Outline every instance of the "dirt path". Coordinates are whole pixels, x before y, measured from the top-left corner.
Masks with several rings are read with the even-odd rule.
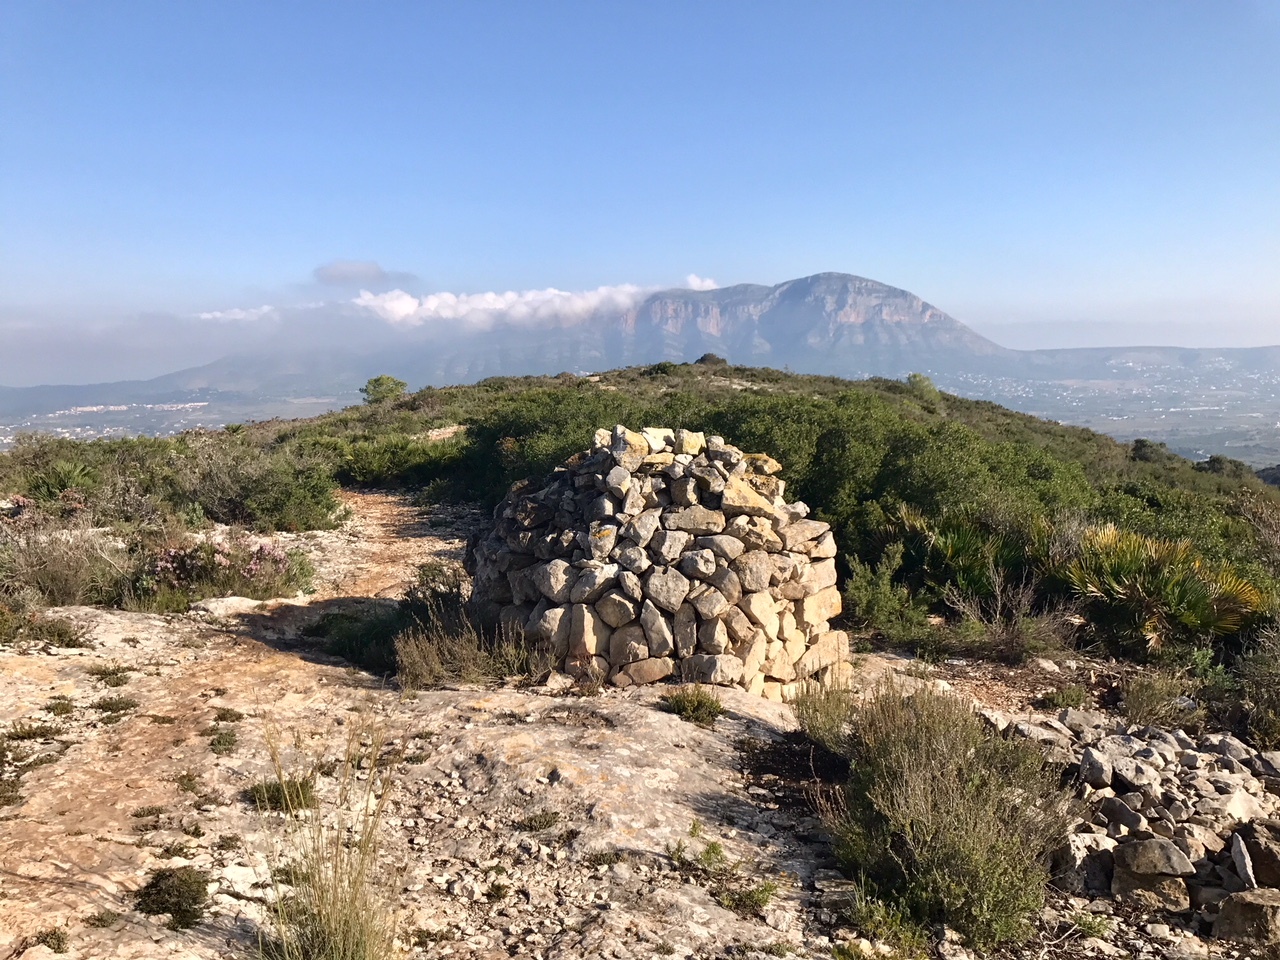
[[[338,530],[309,533],[279,538],[287,545],[306,550],[315,567],[313,602],[341,597],[373,598],[396,598],[415,578],[418,567],[432,560],[461,562],[468,534],[483,517],[479,509],[471,505],[437,504],[425,509],[414,505],[407,495],[381,491],[343,491],[339,497],[351,516]]]

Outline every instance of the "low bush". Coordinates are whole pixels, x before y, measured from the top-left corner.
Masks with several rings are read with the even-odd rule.
[[[842,864],[859,880],[868,899],[883,902],[887,914],[906,916],[919,926],[943,922],[962,933],[971,946],[982,949],[1028,936],[1032,918],[1044,904],[1048,853],[1065,836],[1070,802],[1038,746],[1023,740],[1003,740],[982,724],[966,703],[953,696],[922,690],[909,695],[889,684],[861,701],[848,691],[811,689],[798,697],[796,714],[805,732],[819,744],[850,760],[850,782],[826,802],[826,815]]]
[[[207,889],[210,878],[208,872],[189,866],[163,868],[153,871],[146,883],[134,896],[135,907],[141,912],[150,915],[169,915],[171,928],[180,929],[194,926],[202,920],[208,905]]]
[[[1135,675],[1124,685],[1122,711],[1130,724],[1170,727],[1194,727],[1204,719],[1204,711],[1191,695],[1195,692],[1195,685],[1184,673],[1165,670],[1151,670]]]
[[[686,721],[709,729],[724,711],[723,703],[714,692],[700,685],[696,685],[683,688],[663,697],[660,701],[664,709]]]
[[[1241,659],[1237,666],[1241,687],[1241,695],[1246,714],[1248,733],[1260,748],[1271,751],[1280,747],[1280,633],[1272,631],[1260,636],[1254,646]]]
[[[894,581],[902,570],[904,546],[900,541],[890,545],[880,560],[874,565],[863,563],[856,557],[845,557],[849,572],[843,590],[846,614],[858,624],[878,630],[892,643],[907,645],[917,643],[927,635],[930,629],[925,605],[917,599],[906,585]]]
[[[70,944],[70,938],[65,928],[56,927],[44,930],[29,938],[20,946],[19,953],[34,946],[45,946],[53,953],[58,954],[66,953]]]
[[[292,813],[315,807],[317,802],[314,777],[277,777],[273,779],[266,779],[252,785],[247,792],[247,798],[257,805],[259,809]]]
[[[243,537],[233,536],[227,541],[203,541],[165,548],[151,555],[144,561],[131,586],[131,607],[171,612],[184,612],[192,602],[210,597],[243,596],[260,600],[291,595],[308,586],[314,569],[301,551],[287,551],[271,543],[254,543]]]
[[[1077,684],[1069,684],[1049,691],[1041,698],[1044,706],[1053,709],[1060,710],[1069,708],[1076,709],[1084,708],[1089,702],[1089,695],[1087,690],[1084,686]]]

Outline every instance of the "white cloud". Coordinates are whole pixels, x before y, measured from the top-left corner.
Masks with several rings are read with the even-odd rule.
[[[395,326],[414,327],[436,322],[459,321],[474,327],[488,328],[500,320],[523,325],[570,325],[582,322],[598,312],[626,310],[638,303],[649,291],[634,285],[603,286],[591,291],[567,292],[552,288],[519,292],[464,294],[442,292],[417,298],[399,289],[378,295],[364,289],[352,302]]]
[[[697,291],[704,291],[716,289],[720,286],[716,281],[710,278],[701,277],[692,273],[686,276],[686,284],[687,288]]]
[[[255,321],[270,315],[275,315],[277,309],[269,304],[254,308],[234,308],[229,310],[204,312],[198,314],[199,319],[208,321],[231,322]]]

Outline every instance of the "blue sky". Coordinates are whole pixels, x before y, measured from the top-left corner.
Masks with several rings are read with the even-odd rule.
[[[1104,339],[1125,325],[1186,342],[1280,342],[1280,2],[1098,2],[668,3],[67,3],[6,0],[0,21],[0,326],[34,329],[193,316],[333,297],[312,271],[336,260],[375,262],[410,293],[680,285],[690,272],[719,281],[772,283],[828,269],[856,273],[907,288],[979,329],[1010,340]]]

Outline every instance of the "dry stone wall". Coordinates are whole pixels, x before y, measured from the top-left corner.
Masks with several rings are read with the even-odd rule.
[[[669,679],[737,686],[772,699],[784,699],[803,678],[826,680],[849,669],[849,640],[828,623],[841,609],[834,558],[838,550],[828,524],[809,518],[806,504],[786,502],[780,464],[767,455],[746,453],[718,438],[689,430],[617,428],[597,431],[592,448],[573,456],[540,484],[519,481],[495,511],[493,528],[469,546],[466,567],[473,577],[473,603],[548,651],[562,670],[574,676],[597,673],[620,687]]]

